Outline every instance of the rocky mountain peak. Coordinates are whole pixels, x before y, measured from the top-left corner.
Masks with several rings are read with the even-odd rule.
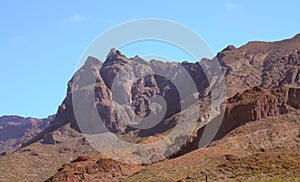
[[[222,53],[224,51],[233,50],[237,48],[233,45],[231,45],[227,46],[224,50],[223,48]]]
[[[204,64],[183,62],[182,65],[193,78],[197,91],[184,96],[179,97],[178,88],[168,79],[153,73],[164,73],[161,75],[167,75],[171,78],[180,78],[179,63],[175,62],[169,62],[151,61],[144,64],[138,64],[145,61],[141,57],[127,58],[118,50],[114,48],[110,50],[105,61],[101,66],[85,66],[78,70],[77,74],[69,83],[68,93],[62,104],[59,108],[55,122],[48,128],[51,132],[67,123],[75,123],[70,126],[75,126],[77,122],[74,115],[72,99],[73,91],[77,90],[84,95],[91,94],[89,87],[84,87],[92,83],[84,82],[86,77],[97,78],[97,86],[95,90],[96,104],[98,112],[106,126],[113,132],[125,134],[132,131],[137,131],[140,136],[146,136],[165,131],[177,124],[175,119],[170,122],[166,121],[180,111],[181,100],[188,99],[198,95],[200,99],[209,99],[210,87],[206,75],[201,66],[208,66],[212,62],[219,61],[225,74],[227,91],[227,99],[233,96],[238,92],[242,93],[245,90],[257,87],[270,88],[278,86],[287,86],[300,87],[300,52],[294,50],[300,50],[300,45],[298,40],[293,37],[294,42],[290,39],[274,42],[263,42],[255,41],[238,48],[230,45],[217,55],[218,59],[202,62]],[[131,127],[139,124],[141,118],[145,118],[151,114],[151,98],[156,95],[163,97],[166,102],[167,108],[165,116],[159,120],[160,124],[152,128],[146,129],[135,129]],[[124,125],[122,118],[115,113],[115,109],[112,103],[112,97],[118,108],[126,107],[126,111],[130,117],[131,126]],[[78,85],[77,89],[71,89],[73,81],[77,79],[83,81],[84,84]],[[86,65],[90,63],[94,64],[100,62],[95,58],[89,57],[87,61]],[[163,105],[156,104],[157,113],[163,112]],[[42,138],[47,131],[46,131],[27,144],[29,144]]]
[[[124,55],[118,50],[114,48],[112,48],[108,54],[104,63],[104,66],[108,65],[119,64],[125,64],[129,62],[131,60]]]

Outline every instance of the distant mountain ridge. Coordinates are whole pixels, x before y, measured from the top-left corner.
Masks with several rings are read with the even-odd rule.
[[[4,154],[8,152],[11,152],[21,147],[21,144],[29,140],[34,137],[39,133],[49,126],[50,122],[54,120],[55,115],[48,116],[48,117],[44,119],[40,119],[28,117],[22,117],[14,115],[12,116],[4,116],[0,117],[0,153]]]

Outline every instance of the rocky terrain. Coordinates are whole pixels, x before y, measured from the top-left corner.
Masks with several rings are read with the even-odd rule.
[[[195,63],[170,63],[157,60],[145,61],[140,57],[128,58],[116,49],[112,49],[104,62],[92,57],[88,58],[84,65],[77,71],[68,83],[67,95],[59,108],[55,118],[48,127],[32,139],[23,144],[23,148],[2,158],[0,166],[3,179],[20,179],[58,181],[106,181],[118,180],[139,181],[203,181],[207,178],[220,181],[237,180],[264,181],[276,179],[300,180],[299,165],[300,59],[300,34],[290,39],[273,42],[250,42],[239,48],[229,46],[219,53],[211,60],[205,59]],[[193,115],[198,115],[196,125],[190,136],[180,135],[174,140],[183,142],[179,149],[171,144],[165,148],[177,148],[165,153],[168,159],[164,159],[161,155],[163,147],[148,149],[127,150],[118,151],[125,159],[130,157],[128,153],[150,158],[145,163],[160,161],[142,166],[126,164],[119,161],[114,161],[96,153],[82,134],[104,133],[110,131],[127,141],[137,144],[150,144],[166,136],[177,125],[187,123]],[[221,98],[224,93],[218,84],[224,80],[209,69],[216,63],[220,64],[226,80],[226,100],[219,99],[217,107],[212,107],[212,88],[216,88]],[[206,128],[213,128],[218,119],[222,121],[216,134],[212,139],[214,143],[200,145],[205,148],[198,149]],[[192,89],[185,79],[185,72],[191,76],[196,89]],[[94,126],[99,122],[97,115],[101,117],[104,127],[85,127]],[[20,163],[17,173],[10,173],[16,163]],[[189,88],[187,92],[181,93],[178,89],[178,83],[183,88]],[[153,100],[153,96],[157,96],[165,101]],[[181,115],[185,115],[183,123],[179,119]],[[84,101],[94,102],[91,106]],[[150,118],[144,122],[143,118]]]
[[[286,114],[275,117],[270,117],[251,122],[237,128],[229,133],[223,138],[210,144],[208,147],[195,150],[179,157],[163,161],[147,166],[141,171],[125,180],[126,181],[205,181],[206,177],[210,181],[299,181],[300,177],[300,168],[299,163],[300,157],[299,152],[300,148],[300,133],[299,129],[300,119],[299,114]]]
[[[54,119],[54,115],[44,119],[28,118],[27,118],[16,116],[4,116],[0,117],[0,153],[1,155],[5,155],[5,154],[13,151],[21,147],[22,143],[23,143],[31,139],[47,127],[48,127],[50,122]]]
[[[247,90],[242,93],[238,93],[232,97],[227,100],[224,117],[221,125],[218,131],[215,136],[214,140],[218,140],[224,137],[230,132],[239,126],[243,125],[249,122],[259,120],[263,118],[274,117],[290,113],[294,113],[300,110],[300,88],[282,87],[275,87],[270,89],[266,89],[258,87],[256,87]],[[180,150],[173,154],[173,157],[182,155],[198,148],[198,145],[203,134],[203,132],[206,126],[200,128],[195,135],[190,137],[185,145],[182,146]]]

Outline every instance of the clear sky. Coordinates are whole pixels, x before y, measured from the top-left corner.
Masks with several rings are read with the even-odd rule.
[[[296,0],[292,1],[260,1],[256,0],[248,1],[227,0],[211,1],[187,1],[161,0],[153,0],[103,1],[99,0],[91,1],[81,1],[77,0],[69,1],[60,1],[56,0],[46,1],[31,0],[23,1],[12,0],[0,2],[0,40],[1,60],[0,82],[1,86],[0,93],[0,115],[10,115],[14,114],[22,116],[45,117],[56,112],[66,94],[67,82],[76,70],[79,59],[86,47],[101,33],[118,24],[135,19],[148,18],[160,18],[175,21],[185,25],[194,31],[207,42],[215,54],[229,44],[240,46],[252,40],[258,40],[271,41],[289,38],[300,32],[300,1]],[[134,50],[134,45],[123,54],[131,56],[140,52]],[[172,57],[172,51],[166,54]],[[184,59],[180,57],[174,57],[179,60]]]

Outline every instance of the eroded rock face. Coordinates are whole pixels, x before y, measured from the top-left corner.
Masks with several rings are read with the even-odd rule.
[[[180,101],[186,98],[180,98],[176,87],[170,80],[154,73],[162,73],[171,77],[176,77],[180,72],[180,67],[184,67],[191,76],[197,88],[199,98],[203,98],[209,96],[210,92],[210,85],[203,69],[209,70],[209,65],[219,61],[224,71],[226,78],[228,97],[232,97],[238,92],[258,86],[268,88],[290,84],[296,86],[299,84],[300,58],[300,40],[296,35],[294,38],[276,42],[251,42],[239,48],[233,46],[229,46],[222,51],[212,60],[202,60],[202,62],[190,63],[186,62],[180,63],[167,63],[154,60],[148,62],[137,56],[133,58],[126,58],[119,50],[112,49],[102,66],[100,61],[90,57],[87,62],[75,75],[69,83],[69,91],[67,97],[58,111],[57,122],[72,122],[76,123],[72,108],[71,98],[72,94],[71,87],[74,83],[74,79],[86,78],[87,73],[96,80],[96,99],[98,111],[106,126],[111,130],[115,132],[124,132],[129,131],[133,128],[125,125],[117,115],[114,110],[112,101],[116,102],[119,107],[124,107],[133,125],[138,123],[138,119],[148,116],[151,112],[150,105],[151,98],[155,95],[161,96],[166,100],[167,110],[165,116],[162,120],[166,120],[176,113],[180,111]],[[283,112],[284,106],[283,105],[280,111],[269,111],[272,112]],[[86,85],[80,85],[80,88]],[[91,83],[84,82],[88,85]],[[132,78],[138,78],[137,80]]]
[[[247,90],[242,93],[238,93],[233,97],[228,99],[226,105],[224,116],[222,123],[216,135],[213,140],[217,140],[222,138],[231,131],[240,126],[245,124],[249,122],[260,120],[263,118],[271,117],[275,117],[281,115],[295,112],[299,108],[300,96],[300,88],[292,88],[283,86],[270,89],[266,89],[261,87],[256,87]],[[185,145],[181,147],[181,149],[176,152],[170,157],[175,157],[189,152],[198,148],[199,141],[200,141],[206,126],[204,126],[198,130],[196,135],[190,137],[187,141]]]

